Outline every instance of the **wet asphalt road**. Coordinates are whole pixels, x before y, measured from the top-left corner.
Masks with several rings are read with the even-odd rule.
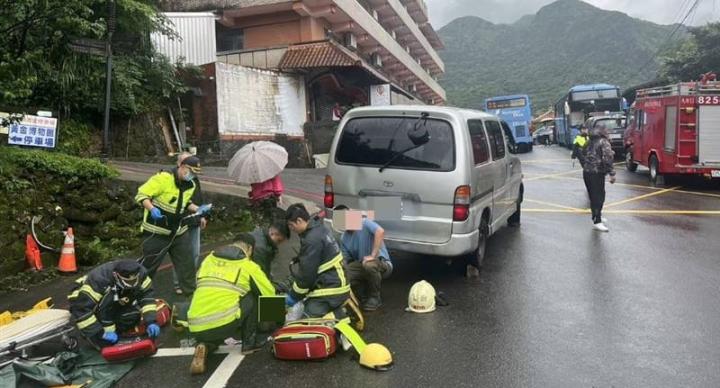
[[[384,308],[366,316],[369,328],[362,334],[368,342],[383,342],[393,353],[396,365],[391,372],[380,373],[362,369],[349,353],[340,352],[330,361],[310,363],[274,361],[269,351],[245,357],[227,384],[232,387],[415,387],[528,387],[611,387],[680,387],[720,387],[720,223],[720,191],[716,185],[687,181],[660,188],[648,187],[646,169],[631,174],[618,165],[618,184],[607,187],[606,213],[611,233],[602,234],[591,229],[590,215],[582,212],[588,205],[579,169],[572,170],[568,151],[554,147],[536,147],[532,153],[522,155],[526,189],[521,228],[504,228],[491,238],[480,278],[466,279],[461,268],[434,258],[396,254],[394,276],[383,285]],[[143,360],[118,386],[201,387],[209,376],[189,377],[190,356]],[[451,305],[421,316],[403,311],[410,285],[424,278],[445,294]],[[178,347],[179,336],[165,329],[161,341],[163,347]],[[168,296],[170,271],[163,271],[156,281],[159,288]],[[223,356],[211,357],[211,370],[223,360]],[[276,269],[280,273],[285,264],[279,263]]]

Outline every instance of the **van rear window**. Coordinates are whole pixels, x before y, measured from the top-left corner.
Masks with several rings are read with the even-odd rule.
[[[453,131],[451,125],[446,121],[435,119],[422,119],[418,117],[369,117],[351,119],[344,127],[337,147],[335,159],[338,164],[380,167],[390,162],[387,168],[440,171],[451,171],[455,169],[455,152]],[[410,135],[426,129],[430,140],[419,146],[413,143]]]

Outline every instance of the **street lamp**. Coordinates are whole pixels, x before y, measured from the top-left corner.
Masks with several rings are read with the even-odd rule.
[[[112,48],[111,46],[112,36],[116,26],[115,11],[115,4],[114,0],[107,0],[108,13],[107,20],[106,53],[106,76],[104,121],[103,130],[103,143],[102,160],[108,160],[110,153],[110,145],[109,134],[110,118],[111,96],[112,72]]]

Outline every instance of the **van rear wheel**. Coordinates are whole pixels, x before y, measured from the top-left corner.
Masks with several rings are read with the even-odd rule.
[[[521,212],[522,194],[522,190],[519,194],[516,206],[516,211],[508,218],[507,222],[508,226],[512,227],[516,227],[520,225],[521,216]]]
[[[483,216],[479,229],[478,245],[475,251],[471,253],[468,259],[468,264],[479,269],[482,265],[483,262],[486,255],[486,251],[489,234],[489,225],[488,216]]]

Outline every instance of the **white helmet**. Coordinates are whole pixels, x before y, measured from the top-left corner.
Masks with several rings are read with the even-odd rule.
[[[428,282],[423,280],[415,283],[410,290],[408,298],[408,306],[405,311],[408,311],[418,313],[428,313],[434,311],[436,307],[436,303],[435,299],[436,293],[434,287]]]

